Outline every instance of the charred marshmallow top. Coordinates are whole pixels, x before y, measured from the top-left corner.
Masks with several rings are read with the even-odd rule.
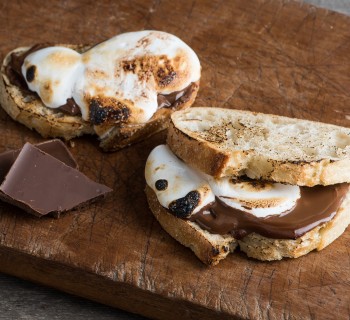
[[[215,201],[215,195],[228,206],[252,214],[258,218],[262,218],[273,215],[279,215],[289,210],[293,209],[297,201],[300,197],[300,188],[296,186],[264,182],[235,180],[228,177],[217,179],[201,173],[185,164],[185,163],[176,157],[166,145],[160,145],[151,152],[146,162],[145,175],[148,186],[154,190],[161,205],[169,210],[176,215],[182,217],[188,217],[192,214],[197,212],[208,204]]]
[[[168,209],[177,216],[182,217],[187,217],[192,213],[196,213],[202,208],[215,200],[214,195],[207,181],[202,178],[199,172],[187,166],[172,153],[168,146],[164,145],[159,145],[150,154],[146,163],[145,174],[146,182],[156,193],[159,201],[162,206]]]
[[[164,32],[154,31],[141,31],[121,34],[97,45],[82,54],[64,47],[49,47],[33,52],[26,57],[22,69],[22,73],[26,80],[30,90],[37,92],[45,105],[51,108],[56,108],[66,104],[67,98],[73,98],[81,110],[83,119],[89,121],[91,108],[107,108],[104,113],[114,114],[114,122],[122,121],[123,113],[127,112],[128,122],[135,123],[147,122],[158,109],[157,94],[168,94],[182,90],[200,78],[200,65],[198,57],[192,49],[176,36]]]
[[[84,67],[82,62],[81,55],[77,52],[71,49],[62,47],[47,47],[31,54],[26,58],[22,67],[22,72],[31,91],[37,92],[44,104],[49,107],[56,108],[66,104],[67,100],[73,96],[74,89],[76,81],[81,76]]]

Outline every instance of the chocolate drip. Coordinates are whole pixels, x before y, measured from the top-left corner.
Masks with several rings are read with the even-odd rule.
[[[190,221],[195,221],[203,228],[215,234],[226,234],[231,233],[235,238],[239,239],[250,233],[254,232],[269,238],[280,239],[295,239],[303,235],[317,226],[332,219],[335,215],[346,195],[349,190],[349,184],[344,183],[330,186],[301,187],[301,197],[293,209],[278,216],[271,216],[264,218],[258,218],[253,215],[233,208],[228,206],[217,198],[215,202],[207,206],[195,214],[191,216]]]
[[[59,109],[65,113],[66,113],[73,116],[81,115],[81,112],[79,106],[78,106],[73,98],[69,98],[68,100],[67,98],[67,102],[66,104],[59,107]]]
[[[181,104],[185,103],[185,102],[189,101],[190,98],[195,88],[195,84],[191,82],[191,84],[182,90],[174,92],[170,94],[164,95],[166,94],[158,94],[157,99],[158,104],[158,108],[175,108]]]

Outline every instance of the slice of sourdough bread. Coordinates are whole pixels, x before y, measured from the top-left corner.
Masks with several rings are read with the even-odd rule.
[[[200,227],[197,223],[177,218],[168,212],[165,208],[161,206],[154,192],[150,187],[146,186],[146,193],[149,205],[154,215],[164,229],[175,239],[185,246],[190,248],[201,261],[208,265],[215,265],[227,256],[229,252],[233,252],[238,244],[241,251],[245,252],[249,257],[264,261],[280,260],[285,257],[292,258],[296,258],[306,254],[314,250],[320,251],[340,236],[345,230],[350,223],[350,190],[347,194],[336,214],[334,218],[330,221],[318,226],[295,240],[289,239],[274,239],[265,237],[255,233],[252,233],[237,241],[230,234],[224,235],[212,234]]]
[[[220,260],[224,259],[229,253],[234,251],[237,245],[237,241],[230,235],[222,235],[212,234],[207,231],[202,229],[197,223],[178,218],[168,212],[165,208],[161,206],[154,191],[147,185],[145,190],[150,208],[158,221],[164,229],[166,231],[175,239],[185,246],[190,248],[202,262],[208,265],[214,265],[218,264]]]
[[[190,99],[172,108],[162,108],[157,111],[150,120],[145,123],[133,125],[123,124],[116,125],[105,130],[92,126],[89,122],[85,121],[79,116],[72,116],[60,111],[46,107],[42,102],[39,96],[35,94],[22,89],[11,83],[6,73],[6,68],[10,61],[12,53],[16,54],[20,54],[30,49],[29,47],[21,47],[10,52],[5,58],[1,68],[0,91],[0,103],[2,107],[10,116],[13,119],[36,131],[45,138],[52,137],[61,138],[68,140],[85,134],[98,135],[100,142],[100,147],[105,151],[115,151],[129,145],[140,141],[168,127],[169,123],[170,115],[176,110],[186,109],[192,105],[196,97],[199,87],[199,82],[193,84]],[[89,49],[92,46],[81,45],[57,44],[57,46],[65,46],[81,53]]]
[[[279,116],[239,110],[215,108],[192,108],[172,114],[167,141],[169,146],[175,154],[187,163],[208,174],[217,177],[246,175],[253,179],[262,179],[302,186],[327,185],[345,182],[350,182],[350,129],[334,125]]]

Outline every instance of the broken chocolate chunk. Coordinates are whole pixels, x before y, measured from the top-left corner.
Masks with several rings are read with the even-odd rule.
[[[200,199],[200,195],[198,191],[190,191],[185,197],[172,201],[169,205],[169,211],[174,215],[177,217],[182,218],[188,218],[191,214],[198,204]]]
[[[63,162],[70,167],[78,169],[78,165],[66,146],[61,140],[55,139],[36,144],[35,146],[39,149],[47,153]],[[13,150],[5,152],[0,154],[0,184],[2,183],[6,175],[15,161],[19,154],[22,149],[16,149],[18,150]]]
[[[34,215],[40,217],[44,215],[51,214],[59,215],[61,213],[82,205],[90,203],[94,200],[102,197],[112,190],[106,186],[97,183],[91,180],[80,172],[47,153],[28,143],[26,143],[20,152],[6,176],[0,187],[0,199],[17,206]]]

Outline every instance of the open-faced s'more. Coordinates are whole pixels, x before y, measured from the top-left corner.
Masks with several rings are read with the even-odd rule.
[[[107,151],[112,151],[141,140],[167,127],[170,115],[174,110],[185,109],[193,104],[198,90],[201,71],[199,59],[193,50],[185,43],[177,37],[168,33],[157,31],[141,31],[121,34],[94,46],[41,44],[30,47],[21,47],[10,52],[5,58],[1,69],[0,90],[0,103],[4,110],[15,120],[38,132],[44,137],[59,137],[68,140],[84,134],[97,134],[100,140],[100,146]]]

